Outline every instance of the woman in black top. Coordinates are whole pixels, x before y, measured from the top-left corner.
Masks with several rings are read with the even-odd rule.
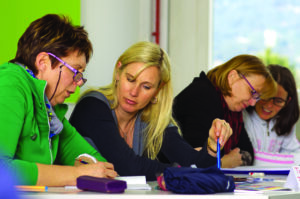
[[[155,173],[162,172],[167,167],[176,162],[182,166],[188,166],[195,164],[199,167],[207,167],[216,164],[216,143],[217,137],[220,137],[222,147],[232,132],[228,124],[222,120],[217,119],[211,122],[207,133],[209,134],[208,142],[202,150],[196,151],[187,143],[183,139],[180,135],[180,131],[172,117],[172,106],[173,98],[170,74],[171,75],[169,59],[166,53],[156,44],[149,42],[139,42],[132,46],[123,53],[116,63],[112,83],[109,85],[87,93],[81,99],[76,106],[70,118],[70,121],[82,135],[86,137],[92,141],[99,151],[107,160],[113,163],[116,171],[121,175],[146,175],[147,180],[155,180]],[[169,163],[162,163],[162,159]]]
[[[188,141],[194,148],[203,147],[208,137],[208,131],[210,124],[215,118],[219,118],[223,119],[229,123],[232,129],[233,133],[224,147],[224,153],[226,154],[222,159],[222,167],[234,167],[242,165],[251,165],[253,161],[253,149],[250,141],[244,127],[242,115],[242,110],[249,106],[254,106],[257,100],[268,98],[276,92],[276,84],[268,70],[258,57],[250,55],[240,55],[235,57],[223,64],[212,69],[206,74],[202,71],[199,77],[194,78],[193,82],[177,95],[174,100],[173,111],[173,115],[181,129],[184,139]]]

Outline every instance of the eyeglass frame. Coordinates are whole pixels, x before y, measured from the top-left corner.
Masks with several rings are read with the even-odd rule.
[[[87,79],[83,77],[83,73],[82,73],[68,64],[58,57],[52,53],[48,52],[47,53],[47,54],[55,58],[56,59],[69,69],[74,73],[73,80],[73,81],[77,83],[82,80],[83,82],[84,83],[80,86],[82,86],[86,83]],[[76,80],[76,77],[78,74],[81,75],[80,79],[78,80]]]
[[[271,97],[273,98],[265,99],[261,99],[262,101],[266,103],[270,101],[271,99],[272,101],[272,103],[277,106],[280,107],[284,107],[286,104],[288,100],[285,100],[279,97]],[[282,106],[275,103],[274,104],[274,99],[279,99],[283,101],[284,103]]]
[[[251,88],[251,92],[252,98],[256,100],[257,101],[261,100],[260,99],[260,95],[254,88],[243,74],[239,73],[242,77],[247,83],[250,87]]]

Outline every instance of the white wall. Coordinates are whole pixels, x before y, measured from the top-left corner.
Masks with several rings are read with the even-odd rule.
[[[112,78],[113,69],[116,61],[123,51],[136,42],[142,40],[151,40],[151,1],[129,0],[81,0],[81,24],[84,25],[89,34],[89,37],[93,45],[94,51],[92,58],[89,63],[85,75],[88,80],[87,84],[83,87],[82,91],[91,86],[103,86],[111,82]]]
[[[175,95],[188,85],[192,81],[193,77],[198,76],[202,70],[207,71],[210,64],[211,56],[211,14],[212,4],[210,0],[170,0],[170,18],[169,47],[169,53],[173,66],[173,77],[174,93]]]

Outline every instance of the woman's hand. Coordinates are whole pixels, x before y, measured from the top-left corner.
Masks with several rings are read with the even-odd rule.
[[[240,149],[238,148],[234,148],[236,149],[231,150],[228,154],[224,155],[221,160],[222,164],[221,163],[223,169],[224,168],[233,168],[239,166],[241,166],[243,163],[242,158],[242,154],[240,153]]]
[[[209,154],[215,157],[216,156],[217,148],[217,140],[219,137],[220,146],[222,149],[229,138],[232,134],[232,130],[229,124],[224,120],[219,119],[215,119],[212,123],[212,125],[209,131],[209,135],[208,139],[207,148]]]
[[[83,155],[79,156],[79,157],[75,159],[74,166],[79,166],[83,164],[90,164],[95,163],[98,161],[94,158],[95,159],[91,159],[93,158],[85,155]]]
[[[95,163],[85,164],[81,164],[77,166],[54,165],[48,165],[37,163],[36,162],[38,169],[38,179],[36,185],[55,186],[77,185],[76,184],[76,179],[80,176],[87,175],[96,177],[109,178],[114,178],[118,175],[116,171],[114,171],[114,168],[112,164],[107,162],[97,162]]]
[[[84,175],[88,175],[96,177],[109,178],[114,178],[118,175],[114,168],[113,164],[106,162],[96,162],[98,163],[86,164],[82,164],[78,166],[76,166],[78,174],[78,176]]]

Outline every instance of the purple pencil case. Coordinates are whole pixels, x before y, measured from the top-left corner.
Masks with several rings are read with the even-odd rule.
[[[77,188],[82,190],[99,192],[110,193],[123,193],[124,191],[127,187],[126,181],[111,179],[105,178],[101,178],[89,176],[81,176],[77,178]]]

